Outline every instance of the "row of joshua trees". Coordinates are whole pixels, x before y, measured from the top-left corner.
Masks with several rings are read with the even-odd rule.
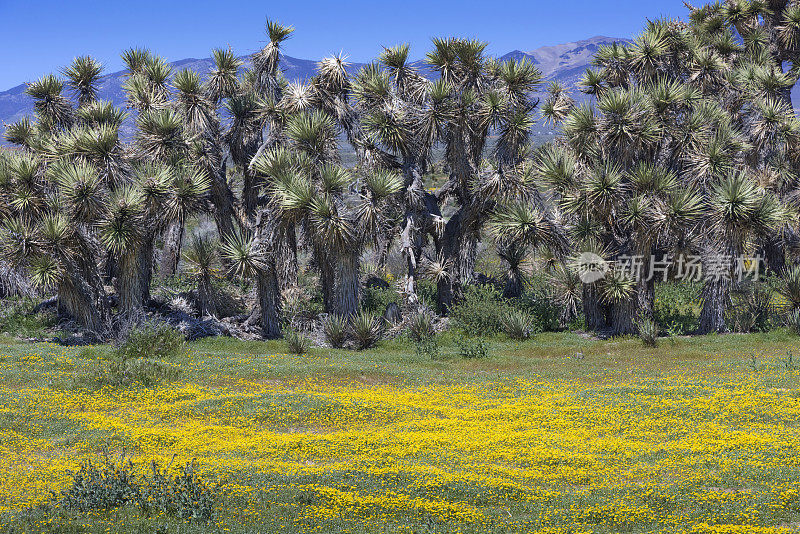
[[[408,44],[384,48],[375,61],[355,71],[340,55],[321,60],[315,76],[305,81],[287,81],[280,68],[284,45],[294,29],[268,20],[268,44],[245,60],[229,49],[214,50],[209,74],[177,69],[145,49],[124,51],[126,110],[98,99],[103,67],[90,57],[79,57],[59,75],[47,75],[27,86],[36,114],[6,127],[5,138],[13,147],[0,151],[0,234],[6,265],[56,294],[59,310],[101,337],[112,334],[121,317],[133,317],[149,306],[152,285],[178,272],[187,219],[203,212],[213,217],[219,244],[196,236],[182,256],[200,272],[201,313],[216,314],[206,268],[212,254],[219,254],[226,275],[245,278],[256,293],[254,314],[266,339],[282,335],[281,295],[297,285],[301,254],[317,273],[325,312],[347,318],[359,310],[362,258],[370,249],[381,264],[393,246],[401,251],[405,267],[398,289],[408,307],[422,306],[417,285],[422,276],[436,282],[436,309],[445,314],[475,279],[479,243],[490,244],[506,266],[505,297],[516,298],[524,291],[522,264],[533,251],[546,258],[555,286],[563,289],[564,316],[574,316],[581,307],[588,328],[633,334],[637,317],[653,315],[655,280],[627,278],[614,269],[593,283],[576,282],[573,257],[589,250],[614,264],[624,257],[699,256],[706,269],[716,257],[758,254],[778,276],[791,272],[797,240],[797,177],[800,129],[789,94],[799,75],[795,63],[800,48],[800,3],[775,0],[730,1],[689,9],[687,20],[653,20],[634,41],[600,47],[574,95],[556,82],[545,85],[541,73],[529,61],[488,57],[484,41],[456,38],[435,38],[423,61],[412,61]],[[732,282],[728,275],[704,279],[700,333],[723,331]],[[555,125],[558,134],[547,144],[534,146],[530,130],[537,120]],[[433,189],[428,178],[434,165],[446,170],[444,182]],[[342,146],[355,154],[355,165],[343,164]]]

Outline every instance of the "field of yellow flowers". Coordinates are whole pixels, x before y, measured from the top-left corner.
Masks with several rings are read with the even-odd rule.
[[[280,355],[281,345],[216,340],[193,345],[187,357],[170,362],[179,372],[175,380],[150,389],[86,388],[78,379],[108,348],[67,348],[49,344],[6,344],[0,347],[0,531],[107,532],[607,532],[800,533],[800,372],[791,353],[800,354],[796,341],[784,334],[681,339],[646,350],[635,340],[591,341],[574,334],[548,334],[521,344],[495,341],[486,360],[463,360],[448,352],[438,361],[423,360],[394,341],[364,353],[317,349],[305,356]],[[153,460],[178,464],[195,457],[206,479],[223,484],[213,524],[192,524],[165,517],[145,517],[130,508],[81,516],[35,512],[71,481],[66,472],[103,451],[128,457],[140,467]]]

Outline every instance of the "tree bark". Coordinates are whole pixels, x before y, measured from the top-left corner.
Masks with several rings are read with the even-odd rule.
[[[582,295],[582,301],[586,330],[595,331],[603,329],[607,327],[604,310],[598,293],[598,288],[593,284],[583,284]]]
[[[198,283],[198,310],[201,317],[208,315],[216,317],[217,313],[216,300],[212,283],[209,275],[206,273],[200,276]]]
[[[359,254],[356,250],[340,256],[336,268],[337,281],[336,286],[336,304],[335,313],[342,317],[348,317],[354,315],[358,312],[359,298]]]
[[[164,235],[164,244],[160,264],[159,274],[161,281],[176,275],[180,258],[181,250],[185,229],[185,225],[183,216],[169,223]]]
[[[730,296],[729,296],[731,281],[726,279],[715,280],[710,279],[705,282],[702,292],[702,297],[703,304],[699,320],[698,334],[706,334],[714,332],[721,333],[726,331],[725,314]]]
[[[766,272],[778,275],[782,273],[786,267],[786,249],[784,244],[778,235],[774,234],[764,240],[759,249],[758,253],[763,259],[763,264],[766,268]]]
[[[256,278],[257,286],[258,298],[260,309],[260,317],[262,336],[267,339],[276,339],[282,336],[281,328],[279,290],[274,265],[268,268],[259,272]]]
[[[636,328],[633,321],[636,311],[637,297],[635,296],[612,304],[609,307],[611,322],[612,335],[627,335],[636,333]]]
[[[296,232],[294,227],[282,228],[279,232],[276,254],[277,275],[279,288],[281,292],[298,286],[298,271],[297,248]]]

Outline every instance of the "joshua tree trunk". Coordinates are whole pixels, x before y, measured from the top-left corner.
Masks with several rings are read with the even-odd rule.
[[[217,316],[216,300],[211,279],[208,273],[203,273],[198,282],[198,306],[201,317],[206,315]]]
[[[163,280],[176,275],[180,257],[182,244],[185,228],[184,219],[181,217],[169,223],[164,236],[164,245],[160,265],[160,278]]]
[[[518,298],[522,295],[522,278],[519,265],[509,265],[507,272],[507,276],[503,294],[504,297],[509,299]]]
[[[336,269],[323,244],[316,243],[314,247],[314,260],[320,273],[320,281],[323,299],[323,308],[326,313],[331,313],[335,312],[336,295],[335,294]]]
[[[641,277],[637,282],[637,312],[645,317],[649,319],[653,319],[654,313],[655,289],[655,280],[651,279],[647,281],[646,277]]]
[[[470,280],[474,277],[474,268],[477,240],[466,227],[464,215],[464,208],[460,208],[447,222],[442,236],[440,240],[439,253],[449,264],[450,275],[439,282],[437,288],[437,303],[442,313],[447,313],[452,305],[454,300],[460,296],[463,283]]]
[[[637,297],[635,296],[613,303],[609,308],[611,321],[612,335],[626,335],[636,333],[636,329],[634,325],[633,319],[636,312]]]
[[[278,285],[274,265],[259,272],[256,278],[257,286],[258,298],[260,309],[260,319],[262,332],[262,336],[267,339],[276,339],[281,337],[280,303]]]
[[[224,165],[220,173],[211,173],[212,178],[210,192],[210,198],[211,202],[214,207],[213,214],[220,240],[224,242],[227,237],[234,235],[235,221],[234,197],[225,179],[225,169]],[[223,259],[223,265],[227,268],[230,264],[228,260]]]
[[[707,334],[713,332],[721,333],[726,331],[725,314],[728,302],[731,282],[727,279],[721,279],[717,280],[706,280],[702,292],[702,297],[703,305],[700,315],[698,331],[699,334]]]
[[[585,329],[593,331],[600,330],[606,328],[605,313],[599,297],[597,287],[593,284],[583,284],[582,295],[582,300],[585,322]]]
[[[84,327],[102,337],[108,333],[111,327],[111,316],[106,297],[102,284],[98,266],[92,264],[91,257],[81,258],[80,264],[68,256],[62,256],[62,260],[65,266],[65,276],[59,284],[57,293],[59,310],[66,313]]]
[[[288,289],[293,288],[298,286],[298,271],[297,248],[296,235],[294,227],[280,229],[279,233],[276,254],[277,275],[279,288],[282,292]]]
[[[122,254],[119,259],[119,267],[120,275],[117,279],[117,285],[116,289],[119,296],[119,311],[128,313],[140,309],[150,301],[150,286],[152,273],[153,243],[152,239],[146,239],[138,248]]]
[[[434,196],[425,190],[422,175],[416,157],[406,156],[403,162],[403,169],[405,193],[404,197],[406,202],[403,229],[400,235],[400,248],[406,260],[407,271],[404,291],[407,302],[411,305],[416,305],[418,301],[416,290],[417,271],[419,267],[426,238],[432,215],[438,215],[438,207]],[[386,238],[379,262],[384,266],[391,243],[391,238]]]
[[[335,313],[342,317],[348,317],[354,315],[358,312],[359,294],[359,253],[356,251],[348,251],[347,253],[340,256],[336,268],[337,281],[336,286],[336,306]]]
[[[771,273],[778,274],[782,273],[786,267],[786,250],[784,245],[778,235],[773,234],[766,238],[759,249],[758,253],[762,258],[767,271]]]

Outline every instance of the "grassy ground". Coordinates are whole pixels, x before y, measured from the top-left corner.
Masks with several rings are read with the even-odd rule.
[[[283,355],[283,344],[210,340],[192,344],[189,355],[166,362],[178,376],[153,388],[95,388],[86,378],[110,351],[108,347],[68,347],[3,341],[0,358],[0,532],[704,532],[800,532],[800,341],[782,331],[766,334],[665,339],[653,350],[632,339],[597,341],[574,334],[544,334],[523,343],[494,339],[487,359],[462,359],[453,341],[445,337],[441,359],[424,359],[397,340],[362,353],[315,348],[305,356]],[[214,521],[208,525],[163,516],[147,517],[131,507],[80,515],[40,506],[71,482],[65,471],[104,451],[129,455],[137,466],[175,458],[174,466],[196,457],[206,479],[223,484]]]

